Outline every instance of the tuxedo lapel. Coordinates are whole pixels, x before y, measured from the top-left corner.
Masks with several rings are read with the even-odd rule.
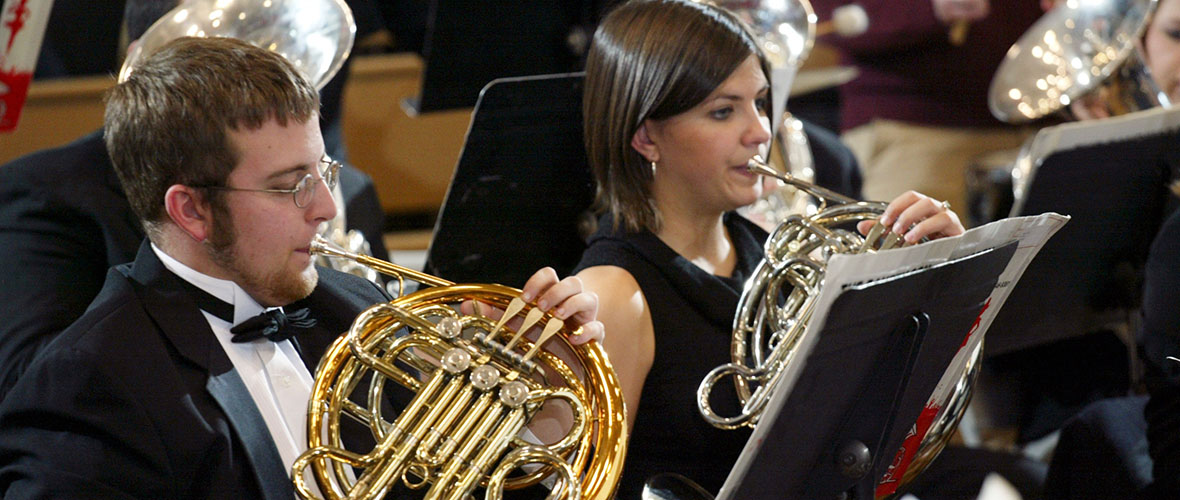
[[[208,373],[206,388],[225,414],[242,443],[265,499],[290,500],[294,492],[289,476],[263,418],[242,380],[218,342],[192,297],[186,292],[178,277],[166,269],[145,239],[128,276],[136,285],[136,291],[156,325],[182,356]]]
[[[232,369],[219,374],[210,374],[206,388],[226,413],[231,423],[241,439],[261,489],[264,498],[272,500],[290,500],[294,495],[294,489],[291,481],[287,480],[289,473],[283,465],[281,458],[265,423],[237,372]]]

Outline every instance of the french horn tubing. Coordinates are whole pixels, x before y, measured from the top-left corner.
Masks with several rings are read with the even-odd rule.
[[[556,477],[549,498],[609,499],[613,496],[625,454],[627,435],[624,402],[618,380],[602,348],[595,341],[575,347],[564,338],[573,333],[562,321],[520,299],[520,290],[498,285],[457,284],[375,258],[346,251],[319,237],[311,245],[311,253],[350,259],[392,277],[403,292],[408,279],[430,287],[372,306],[357,317],[349,331],[336,340],[319,362],[308,408],[308,449],[292,466],[296,491],[302,498],[318,498],[303,475],[308,469],[324,498],[381,498],[396,488],[421,491],[424,499],[464,499],[483,487],[488,499],[500,499],[504,490],[532,486],[551,476]],[[546,413],[566,413],[564,435],[550,443],[540,444],[521,435],[528,424]],[[374,442],[359,450],[341,435],[343,426],[366,427]],[[573,364],[539,346],[554,338],[571,353]],[[391,411],[388,397],[396,390],[413,392],[400,412]],[[469,301],[476,306],[484,303],[504,312],[499,319],[485,314],[487,307],[459,307]],[[535,341],[522,334],[535,326],[543,331]],[[524,318],[519,328],[512,328],[511,318]]]
[[[834,255],[884,251],[904,245],[904,240],[879,222],[887,203],[859,201],[777,171],[757,156],[750,160],[748,167],[751,172],[776,178],[819,199],[818,210],[814,215],[792,215],[778,225],[764,244],[764,257],[744,286],[734,320],[730,362],[711,370],[702,381],[697,392],[698,407],[704,419],[714,426],[723,429],[755,426],[782,375],[790,363],[801,363],[796,348],[809,322],[823,284],[827,261]],[[900,480],[902,485],[921,472],[946,445],[965,410],[978,369],[981,350],[976,350],[963,373],[951,374],[958,379],[937,406],[942,409],[927,432]],[[712,407],[710,399],[714,386],[725,378],[732,378],[741,407],[733,413],[723,413]],[[857,223],[865,220],[876,222],[867,234],[863,236],[856,230]]]

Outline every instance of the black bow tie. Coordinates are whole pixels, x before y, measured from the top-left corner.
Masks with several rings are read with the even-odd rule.
[[[290,339],[304,329],[310,328],[316,324],[315,318],[310,318],[309,309],[303,308],[286,315],[280,308],[266,311],[231,328],[233,343],[244,343],[263,338],[276,342],[280,342]],[[234,310],[232,305],[214,296],[181,278],[181,282],[193,297],[199,308],[229,323],[233,322]]]
[[[315,319],[310,318],[309,309],[303,308],[286,315],[281,309],[274,309],[268,310],[235,326],[230,330],[233,335],[232,342],[238,343],[250,342],[264,337],[274,342],[280,342],[290,339],[303,330],[313,327],[316,323]]]

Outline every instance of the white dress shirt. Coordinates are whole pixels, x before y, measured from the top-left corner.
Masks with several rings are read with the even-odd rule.
[[[208,312],[202,311],[216,337],[244,383],[266,424],[288,473],[295,460],[306,448],[306,415],[313,379],[291,342],[273,342],[264,338],[244,343],[233,343],[230,328],[269,309],[282,308],[264,308],[234,282],[211,277],[196,271],[166,254],[153,243],[151,247],[167,269],[186,281],[233,306],[234,311],[233,322],[229,323]],[[314,481],[308,470],[304,477],[314,485]]]

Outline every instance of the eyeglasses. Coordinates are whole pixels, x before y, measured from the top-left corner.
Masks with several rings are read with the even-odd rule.
[[[342,164],[324,156],[319,162],[323,167],[318,176],[312,173],[307,174],[297,182],[293,188],[287,189],[260,189],[238,188],[226,186],[203,186],[203,188],[217,190],[291,194],[295,205],[299,208],[304,208],[311,202],[314,197],[318,180],[322,179],[329,189],[334,189],[338,178],[338,174]]]

